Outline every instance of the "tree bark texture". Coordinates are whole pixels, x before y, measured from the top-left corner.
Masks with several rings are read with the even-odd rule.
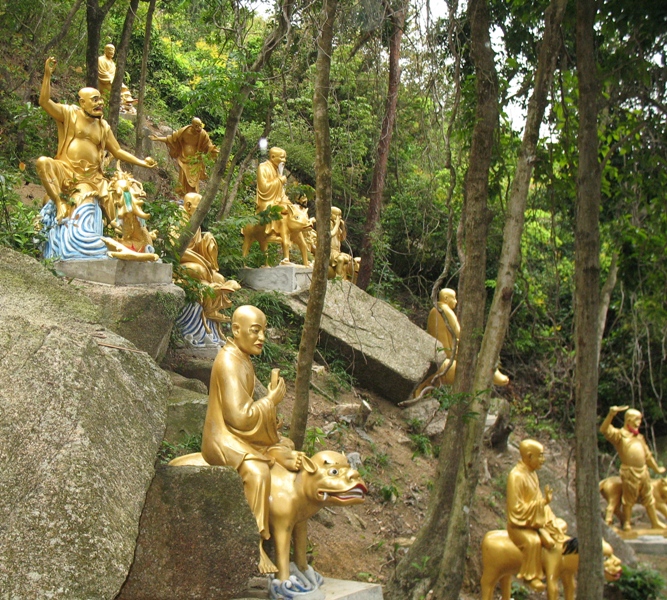
[[[270,59],[273,52],[289,30],[296,0],[285,0],[280,6],[280,12],[277,25],[266,37],[259,54],[255,61],[248,69],[245,81],[231,105],[226,122],[225,132],[217,159],[214,165],[204,194],[196,211],[189,221],[188,226],[183,229],[174,247],[179,256],[187,247],[195,233],[208,213],[225,174],[238,127],[246,102],[255,85],[261,70]]]
[[[98,59],[100,48],[101,27],[108,12],[116,0],[108,0],[104,5],[100,6],[98,0],[86,0],[87,37],[86,60],[86,86],[97,88],[98,84]]]
[[[369,195],[369,203],[361,249],[361,262],[357,282],[357,286],[364,290],[368,287],[373,269],[374,259],[373,245],[379,222],[386,177],[388,160],[396,114],[397,103],[400,80],[400,50],[404,27],[407,7],[405,2],[401,2],[400,6],[390,14],[392,29],[390,40],[388,91],[385,112],[377,148],[377,157],[374,167]]]
[[[601,188],[601,170],[598,156],[597,105],[599,94],[595,53],[595,39],[594,26],[596,10],[595,0],[576,0],[576,54],[579,96],[578,164],[575,233],[575,404],[576,505],[580,557],[579,572],[588,576],[579,578],[578,597],[595,600],[603,598],[603,570],[601,548],[601,521],[599,512],[597,430],[598,326],[600,298],[599,231],[599,219]]]
[[[127,11],[125,18],[120,42],[116,48],[116,74],[112,83],[107,120],[115,136],[116,135],[118,126],[119,117],[121,88],[125,72],[125,68],[127,60],[134,22],[139,4],[139,0],[130,0],[130,4]]]
[[[321,319],[327,288],[327,278],[331,245],[331,233],[330,228],[332,189],[331,146],[329,126],[328,103],[330,87],[330,73],[334,24],[338,4],[338,0],[325,0],[322,10],[324,19],[317,42],[318,50],[316,65],[316,76],[313,103],[313,121],[315,136],[316,212],[317,240],[311,285],[297,361],[297,371],[295,385],[295,398],[290,427],[290,437],[294,442],[297,449],[301,449],[304,440],[309,406],[309,393],[313,359],[318,339]]]
[[[468,17],[471,29],[471,52],[475,66],[477,103],[464,199],[466,216],[464,231],[466,259],[463,276],[463,286],[459,288],[461,333],[454,390],[461,399],[450,409],[440,452],[437,481],[424,524],[408,553],[400,563],[388,587],[387,600],[416,600],[433,589],[433,600],[458,599],[463,577],[468,539],[470,506],[478,477],[478,466],[471,461],[481,443],[485,414],[472,415],[474,374],[484,323],[485,297],[486,244],[490,215],[487,207],[488,193],[488,177],[498,116],[498,85],[489,33],[489,15],[486,0],[471,0],[468,6]]]
[[[150,43],[152,31],[152,25],[153,17],[156,5],[156,0],[150,0],[146,18],[143,49],[138,93],[137,112],[135,125],[136,135],[135,155],[143,158],[144,129],[145,113],[144,106],[148,57],[150,49]]]

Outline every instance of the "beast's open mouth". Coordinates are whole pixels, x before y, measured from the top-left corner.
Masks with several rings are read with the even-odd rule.
[[[364,500],[367,493],[367,488],[362,484],[359,484],[348,490],[340,492],[333,492],[319,491],[318,494],[320,500],[325,501],[329,498],[336,498],[343,501],[358,500]]]

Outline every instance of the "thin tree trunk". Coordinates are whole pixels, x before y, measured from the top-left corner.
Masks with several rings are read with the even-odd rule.
[[[130,4],[127,11],[125,18],[120,42],[116,49],[116,74],[112,83],[108,114],[107,120],[115,136],[117,130],[119,117],[121,88],[125,72],[125,68],[127,60],[134,22],[139,4],[139,0],[130,0]]]
[[[612,294],[617,282],[618,268],[618,256],[615,252],[612,256],[612,260],[607,278],[602,288],[601,292],[600,305],[598,315],[598,328],[597,347],[598,365],[600,356],[601,348],[605,325]]]
[[[357,281],[357,286],[365,290],[370,282],[374,261],[373,245],[378,228],[386,177],[389,153],[395,120],[400,78],[400,50],[405,21],[407,6],[402,0],[400,6],[390,14],[392,29],[390,41],[388,91],[386,105],[377,152],[377,158],[375,163],[369,195],[369,203],[361,249],[361,263]]]
[[[281,10],[277,25],[265,39],[261,50],[255,62],[249,68],[246,78],[230,108],[227,118],[225,132],[218,157],[213,167],[211,175],[204,194],[197,209],[182,232],[175,246],[176,253],[181,254],[188,245],[210,209],[225,173],[240,120],[247,100],[256,83],[260,71],[269,60],[274,50],[288,32],[290,27],[290,23],[296,0],[285,0],[280,6]]]
[[[101,28],[104,20],[108,12],[116,0],[107,0],[106,4],[100,6],[98,0],[86,0],[87,34],[86,65],[86,86],[97,88],[98,84],[98,56],[100,44]]]
[[[317,42],[318,50],[316,65],[316,77],[313,101],[313,121],[315,137],[316,209],[317,239],[312,278],[297,362],[297,371],[295,385],[295,398],[290,427],[290,437],[294,442],[297,449],[301,449],[304,440],[309,406],[309,392],[314,352],[316,347],[327,288],[327,276],[331,244],[330,226],[332,193],[331,152],[328,106],[333,35],[335,18],[339,0],[325,0],[322,10],[324,19]]]
[[[156,5],[156,0],[150,0],[146,18],[143,50],[138,93],[137,114],[135,124],[136,138],[135,155],[143,158],[144,123],[145,119],[144,115],[145,111],[144,106],[148,57],[150,49],[150,43],[153,17]]]
[[[595,52],[595,28],[596,0],[576,0],[576,53],[579,96],[579,116],[577,194],[575,228],[575,339],[575,451],[577,468],[576,479],[576,507],[580,557],[579,572],[587,575],[579,578],[578,597],[588,600],[597,600],[603,597],[603,570],[601,548],[601,521],[599,512],[597,426],[598,346],[598,323],[600,302],[599,229],[599,218],[601,187],[601,171],[598,157],[597,108],[599,93]]]
[[[468,16],[471,28],[471,52],[475,66],[477,106],[470,155],[470,162],[465,185],[465,244],[466,260],[459,295],[461,306],[461,331],[454,391],[463,399],[450,408],[440,453],[437,482],[424,524],[407,554],[399,564],[387,590],[387,600],[416,600],[434,589],[433,600],[458,599],[464,572],[471,502],[471,485],[465,480],[477,477],[476,465],[467,462],[483,432],[484,416],[471,416],[475,366],[481,340],[478,333],[484,329],[486,242],[490,217],[487,206],[488,194],[488,177],[498,116],[498,86],[489,32],[489,18],[486,0],[471,0],[468,6]]]

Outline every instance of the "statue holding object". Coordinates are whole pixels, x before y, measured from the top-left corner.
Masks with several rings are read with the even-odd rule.
[[[121,149],[107,122],[103,118],[104,99],[96,88],[84,88],[79,91],[79,106],[56,103],[51,98],[51,78],[56,66],[55,57],[49,57],[46,61],[39,102],[41,107],[55,120],[58,127],[58,149],[55,158],[41,157],[36,160],[36,169],[49,199],[42,210],[42,226],[48,238],[44,257],[75,258],[106,258],[106,246],[101,240],[103,232],[103,217],[109,222],[115,218],[115,207],[109,192],[109,183],[103,174],[105,151],[118,159],[138,166],[153,168],[157,164],[152,158],[140,159]]]
[[[665,529],[666,525],[658,519],[650,476],[649,468],[661,474],[665,473],[666,469],[658,465],[646,442],[644,437],[639,431],[643,415],[637,410],[631,409],[627,406],[612,406],[600,427],[600,431],[604,436],[615,448],[621,460],[620,476],[622,487],[622,526],[624,531],[630,531],[632,508],[638,502],[644,506],[654,529]],[[624,426],[620,429],[613,426],[612,421],[617,414],[625,411]],[[612,521],[608,510],[607,515],[608,522]]]
[[[346,240],[347,236],[347,231],[345,222],[342,218],[342,212],[340,208],[331,206],[331,250],[328,274],[329,279],[339,277],[345,280],[352,281],[354,274],[354,262],[351,255],[342,251],[342,242]]]
[[[265,339],[266,317],[258,308],[246,305],[238,308],[232,316],[232,336],[218,354],[212,370],[208,409],[204,427],[201,452],[174,459],[170,465],[230,465],[237,469],[243,481],[245,495],[256,520],[260,536],[258,569],[263,574],[277,573],[278,580],[288,580],[290,576],[289,554],[290,538],[294,536],[294,557],[300,572],[308,570],[306,559],[306,521],[325,504],[352,505],[363,501],[367,490],[358,472],[351,468],[343,455],[333,452],[320,452],[311,459],[302,452],[296,452],[292,441],[280,435],[280,425],[276,409],[285,396],[285,384],[277,369],[273,370],[267,396],[256,401],[252,398],[255,378],[251,357],[261,354]],[[263,541],[271,537],[275,539],[277,567],[265,552]]]

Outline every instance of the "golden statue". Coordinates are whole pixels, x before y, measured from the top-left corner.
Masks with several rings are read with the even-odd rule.
[[[56,122],[58,127],[58,150],[55,158],[41,157],[36,160],[36,170],[48,196],[55,205],[56,219],[59,223],[64,217],[71,217],[75,209],[83,204],[92,204],[97,199],[108,221],[115,219],[115,209],[108,191],[108,183],[104,176],[104,155],[106,150],[116,158],[135,165],[150,168],[157,166],[151,157],[142,160],[121,149],[108,124],[102,117],[104,102],[99,91],[93,88],[84,88],[79,91],[79,106],[55,103],[51,98],[50,80],[56,65],[56,59],[50,56],[45,62],[45,71],[39,99],[40,105]]]
[[[623,530],[628,532],[631,528],[631,515],[634,504],[638,502],[644,505],[652,525],[653,529],[663,529],[667,526],[658,519],[649,471],[649,467],[660,474],[665,473],[666,469],[658,465],[649,448],[644,437],[639,431],[643,415],[637,410],[631,409],[627,406],[612,406],[607,416],[600,427],[600,431],[604,436],[615,448],[621,460],[620,477],[622,485],[622,498]],[[624,422],[624,427],[620,430],[611,424],[616,414],[625,411]]]
[[[258,165],[257,174],[256,209],[257,213],[262,212],[272,206],[281,205],[286,207],[291,204],[289,199],[284,192],[284,186],[288,180],[283,174],[284,168],[287,156],[285,149],[274,147],[269,150],[269,156],[268,160]],[[271,224],[276,225],[280,221],[275,221]]]
[[[98,85],[99,89],[103,94],[108,96],[110,93],[113,81],[115,77],[116,69],[116,65],[113,60],[115,53],[115,48],[113,44],[107,44],[104,49],[104,54],[98,57]]]
[[[507,482],[507,533],[510,539],[522,553],[522,563],[517,577],[523,580],[534,589],[540,591],[544,590],[542,560],[542,548],[551,549],[558,542],[563,542],[565,538],[563,529],[549,506],[552,498],[552,488],[545,486],[544,497],[540,489],[539,481],[536,471],[541,468],[545,460],[543,446],[535,440],[527,439],[520,442],[521,459],[509,474]]]
[[[208,294],[202,294],[200,301],[203,311],[198,317],[207,334],[212,334],[211,328],[215,328],[214,338],[224,339],[224,335],[220,329],[220,324],[229,321],[229,317],[219,312],[233,305],[228,295],[240,289],[240,285],[235,280],[226,280],[219,272],[217,242],[211,233],[202,231],[198,228],[186,250],[181,254],[180,264],[189,276],[204,284],[212,291]],[[183,202],[182,225],[186,225],[190,218],[196,210],[202,197],[199,193],[190,192],[184,196]],[[179,326],[183,329],[183,324],[179,317]],[[179,231],[174,231],[173,236],[177,237]]]
[[[456,357],[458,353],[458,344],[460,336],[460,325],[455,310],[457,304],[456,291],[450,288],[445,288],[440,291],[438,299],[438,309],[432,308],[429,314],[427,324],[427,332],[441,343],[446,357],[435,374],[428,377],[415,391],[414,397],[418,397],[426,387],[439,387],[443,385],[452,385],[455,379],[457,362]],[[509,378],[497,369],[493,376],[493,384],[501,387],[509,384]],[[441,312],[446,316],[444,320]]]
[[[328,279],[339,277],[345,280],[352,281],[354,274],[354,263],[352,257],[349,253],[342,252],[342,243],[347,237],[346,223],[342,218],[342,211],[337,207],[331,207],[331,249],[328,273]]]
[[[179,183],[176,189],[177,193],[184,194],[192,192],[198,193],[201,180],[207,180],[205,168],[204,156],[208,154],[213,160],[217,157],[219,150],[211,141],[208,134],[204,129],[204,125],[200,119],[196,117],[192,119],[191,124],[183,127],[177,131],[166,137],[150,136],[151,140],[165,143],[169,150],[170,156],[176,159],[179,165]]]
[[[138,99],[134,99],[128,87],[123,83],[121,87],[121,94],[120,98],[121,102],[120,107],[120,113],[128,115],[137,115],[135,104],[138,103]]]
[[[109,189],[116,211],[115,219],[109,224],[120,237],[115,239],[102,236],[102,241],[107,245],[109,257],[124,260],[147,262],[160,260],[152,246],[153,242],[157,236],[157,230],[149,232],[144,222],[150,218],[150,214],[143,212],[143,205],[146,194],[141,183],[132,177],[130,173],[123,171],[119,160],[116,171],[109,183]]]
[[[605,516],[605,521],[608,525],[612,525],[614,515],[618,518],[622,527],[625,522],[624,516],[621,510],[623,488],[622,479],[618,476],[611,476],[601,481],[599,485],[600,493],[608,504],[607,505]],[[667,517],[667,478],[651,479],[652,494],[655,502],[656,511]]]

